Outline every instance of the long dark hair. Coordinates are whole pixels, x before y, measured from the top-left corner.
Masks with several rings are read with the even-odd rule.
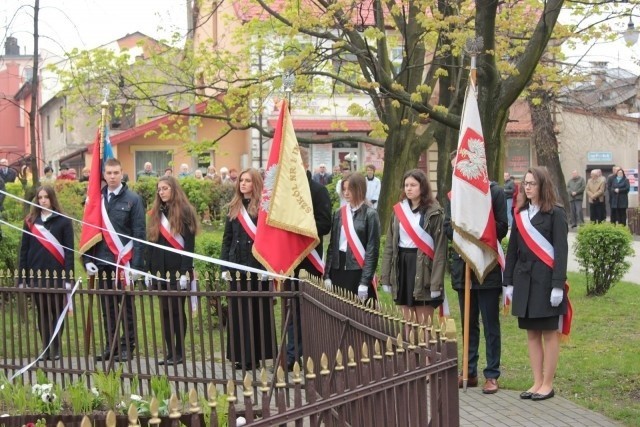
[[[258,210],[262,195],[263,181],[260,171],[254,168],[249,168],[242,171],[239,175],[237,181],[236,179],[234,196],[228,205],[229,209],[229,219],[235,219],[240,213],[243,203],[244,196],[240,191],[240,182],[243,175],[248,173],[251,178],[253,186],[251,197],[247,210],[250,216],[254,217],[258,215]]]
[[[43,211],[42,207],[38,203],[38,196],[41,191],[45,191],[49,198],[51,206],[50,210],[61,213],[62,212],[57,196],[53,187],[49,185],[44,185],[37,188],[35,197],[33,201],[35,205],[32,205],[29,213],[27,217],[26,216],[26,221],[33,224],[37,218],[41,213]]]
[[[177,179],[171,176],[163,176],[158,179],[158,184],[165,182],[171,189],[171,196],[167,203],[163,203],[157,191],[150,213],[148,232],[149,241],[154,242],[159,241],[162,213],[167,212],[171,233],[183,235],[187,232],[196,234],[198,230],[198,223],[196,211],[189,201],[184,191],[181,187]]]
[[[526,175],[528,173],[532,174],[536,182],[539,189],[539,204],[541,212],[551,212],[557,203],[557,192],[554,184],[548,171],[545,167],[531,167],[526,172],[521,182],[517,198],[517,211],[519,212],[527,208],[530,202],[526,195],[524,188],[524,184]]]
[[[342,182],[346,181],[349,185],[349,190],[351,194],[352,199],[352,203],[359,204],[366,200],[366,178],[361,174],[356,172],[351,174],[346,178]]]
[[[399,200],[402,201],[407,198],[404,189],[405,180],[410,177],[415,179],[420,184],[420,193],[419,210],[424,213],[435,201],[429,181],[424,171],[417,169],[412,169],[405,173],[401,182],[402,188],[401,194]]]

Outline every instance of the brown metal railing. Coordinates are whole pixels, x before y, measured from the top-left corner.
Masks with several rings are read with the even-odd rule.
[[[297,425],[352,425],[369,426],[458,425],[457,348],[453,323],[428,325],[402,321],[393,308],[362,305],[352,294],[330,293],[306,279],[293,290],[229,291],[227,283],[205,277],[201,280],[197,291],[185,291],[147,289],[140,283],[131,290],[88,289],[86,281],[81,284],[73,299],[74,314],[66,317],[58,348],[20,377],[23,382],[35,383],[35,369],[39,369],[53,381],[64,386],[82,377],[91,388],[92,374],[98,371],[110,372],[116,367],[121,369],[122,389],[148,396],[153,377],[164,376],[173,384],[176,392],[193,389],[207,397],[206,386],[222,386],[230,397],[242,392],[242,398],[229,400],[230,413],[244,413],[253,425],[273,425],[293,422]],[[38,357],[43,348],[42,338],[55,326],[46,320],[62,310],[69,292],[61,286],[64,281],[42,275],[26,278],[0,271],[0,373],[8,377]],[[102,321],[102,313],[113,308],[120,319],[126,312],[115,309],[125,295],[130,298],[133,318],[132,340],[120,340],[130,332],[126,322],[120,322],[110,343]],[[292,373],[287,372],[286,331],[288,322],[293,322],[293,336],[302,338],[302,348],[294,351],[303,356],[303,371],[297,366]],[[171,334],[184,338],[183,360],[162,364],[168,352],[163,333],[163,321]],[[166,307],[177,310],[177,315],[167,320]],[[199,304],[193,312],[190,306],[191,297],[197,298]],[[106,360],[95,361],[106,349],[109,354]],[[230,336],[230,329],[242,334],[237,340]],[[246,357],[259,362],[247,368]],[[126,349],[128,360],[117,360]],[[254,335],[260,339],[248,339],[243,334]],[[163,313],[162,301],[168,302]],[[300,315],[301,330],[296,326]],[[240,363],[238,368],[229,358]],[[130,390],[137,383],[139,390]]]

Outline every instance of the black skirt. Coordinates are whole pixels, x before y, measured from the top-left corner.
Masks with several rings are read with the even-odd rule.
[[[356,295],[358,294],[358,289],[362,275],[362,269],[352,270],[345,270],[346,260],[346,253],[341,251],[339,253],[339,269],[332,268],[329,274],[329,276],[334,286],[342,288]],[[369,283],[368,298],[377,299],[377,297],[372,283]]]
[[[522,317],[518,317],[518,325],[520,329],[531,330],[539,330],[543,331],[558,330],[559,324],[559,316],[550,316],[552,317],[532,318]]]
[[[436,308],[442,304],[443,299],[439,299],[427,301],[415,300],[414,295],[416,271],[417,259],[417,248],[403,248],[399,247],[397,265],[398,275],[397,279],[398,289],[397,298],[393,301],[398,305],[407,306],[411,307],[416,306],[431,306]]]

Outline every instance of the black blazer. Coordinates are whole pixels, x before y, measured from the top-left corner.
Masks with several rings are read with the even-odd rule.
[[[193,267],[193,258],[176,254],[170,244],[160,232],[157,244],[168,247],[165,249],[149,246],[147,252],[147,263],[148,269],[151,274],[155,275],[159,272],[161,277],[166,278],[166,274],[169,273],[170,279],[170,284],[175,285],[177,281],[176,273],[189,276],[192,275]],[[193,253],[195,248],[195,234],[187,231],[182,236],[184,240],[184,251]]]
[[[72,224],[70,219],[60,216],[54,212],[44,223],[39,215],[36,219],[34,223],[42,225],[56,238],[61,245],[68,249],[64,249],[64,265],[61,265],[55,257],[44,247],[39,239],[27,233],[23,233],[20,250],[19,263],[19,273],[21,281],[23,268],[28,281],[29,277],[29,271],[33,269],[34,277],[37,277],[37,271],[40,270],[44,279],[45,271],[49,271],[49,277],[53,277],[54,271],[59,279],[55,282],[50,283],[55,286],[63,286],[61,278],[64,271],[66,282],[71,282],[70,275],[74,268],[74,233]],[[30,228],[25,219],[23,230],[30,232]]]
[[[531,223],[552,245],[554,249],[554,267],[550,268],[539,259],[529,248],[524,241],[519,231],[515,219],[513,222],[506,259],[506,265],[504,275],[504,286],[514,285],[512,307],[513,316],[533,318],[548,317],[565,314],[567,307],[566,292],[561,304],[557,307],[552,307],[550,303],[550,295],[553,288],[563,289],[567,278],[566,274],[568,254],[568,228],[565,210],[557,206],[550,212],[539,212],[531,218]]]
[[[221,259],[250,267],[262,269],[264,268],[255,258],[252,253],[253,240],[245,231],[242,225],[238,219],[230,219],[227,215],[222,244]],[[235,271],[223,266],[221,271],[230,271],[232,277],[235,277]],[[257,217],[251,217],[252,222],[257,225]]]

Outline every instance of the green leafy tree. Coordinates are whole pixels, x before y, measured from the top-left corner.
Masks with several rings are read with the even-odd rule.
[[[598,296],[605,295],[613,285],[621,279],[630,267],[629,257],[633,257],[635,253],[632,244],[633,238],[628,228],[607,223],[590,224],[580,228],[574,246],[574,252],[581,269],[585,274],[587,285],[587,296]]]

